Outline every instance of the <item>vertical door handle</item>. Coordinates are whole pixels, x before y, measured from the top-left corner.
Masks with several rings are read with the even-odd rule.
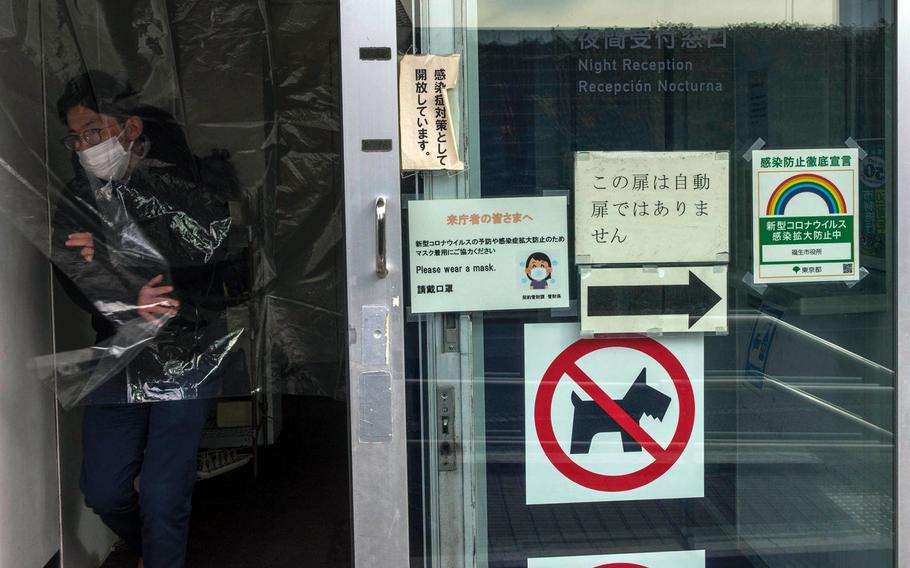
[[[375,209],[376,219],[376,273],[381,278],[385,278],[388,274],[386,246],[386,198],[381,196],[376,199]]]

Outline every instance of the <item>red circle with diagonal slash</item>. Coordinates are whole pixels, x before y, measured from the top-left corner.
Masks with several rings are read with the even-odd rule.
[[[654,339],[643,337],[579,340],[563,351],[550,365],[544,374],[535,400],[534,415],[537,434],[545,454],[558,471],[572,481],[592,490],[615,492],[626,491],[642,487],[652,482],[668,471],[677,461],[689,442],[694,427],[695,403],[691,381],[679,360],[665,347]],[[664,449],[641,427],[576,364],[581,358],[595,351],[609,348],[625,348],[639,351],[659,363],[668,374],[677,392],[680,409],[679,422],[669,445]],[[633,437],[638,444],[654,458],[654,462],[637,471],[620,475],[609,475],[592,472],[573,461],[557,441],[552,422],[552,405],[557,385],[564,375],[568,376],[592,398],[619,426]]]

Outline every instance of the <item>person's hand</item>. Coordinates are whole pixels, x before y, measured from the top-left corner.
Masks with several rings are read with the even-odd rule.
[[[77,247],[81,249],[80,253],[87,262],[92,262],[94,255],[94,245],[92,232],[80,232],[78,233],[73,233],[68,235],[68,239],[65,243],[65,246],[70,247]]]
[[[174,291],[173,286],[158,286],[164,279],[164,275],[158,275],[146,283],[140,290],[137,302],[139,316],[158,326],[164,325],[166,316],[177,316],[181,302],[166,296]]]

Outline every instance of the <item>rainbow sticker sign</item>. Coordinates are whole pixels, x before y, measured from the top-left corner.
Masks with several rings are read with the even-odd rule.
[[[766,210],[766,216],[777,216],[784,215],[788,204],[796,197],[803,194],[812,194],[823,200],[827,208],[829,214],[847,214],[846,204],[844,196],[835,184],[823,176],[810,173],[802,173],[791,177],[784,181],[775,189],[770,198]]]
[[[859,238],[857,221],[858,150],[853,148],[755,151],[752,155],[753,191],[754,282],[761,283],[856,281],[859,276],[858,251]]]

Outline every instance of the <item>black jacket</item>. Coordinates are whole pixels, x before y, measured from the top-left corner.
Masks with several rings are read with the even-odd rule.
[[[231,223],[225,187],[236,187],[236,178],[225,180],[221,188],[206,184],[202,169],[211,169],[212,159],[193,159],[194,168],[183,167],[148,157],[140,161],[128,180],[103,186],[81,174],[69,183],[57,206],[53,219],[52,258],[59,281],[71,299],[91,315],[98,343],[110,339],[120,326],[137,322],[136,302],[141,287],[158,274],[166,276],[162,285],[173,285],[176,291],[171,296],[181,301],[179,315],[172,319],[149,340],[130,364],[131,382],[136,384],[163,379],[192,382],[204,369],[206,356],[216,364],[224,355],[211,351],[231,347],[217,341],[227,334],[224,311],[229,300],[225,296],[220,267],[225,261],[229,230]],[[95,240],[95,255],[92,262],[84,261],[78,248],[65,247],[68,235],[77,232],[91,232]],[[220,169],[228,177],[232,176],[232,168],[225,162]]]

